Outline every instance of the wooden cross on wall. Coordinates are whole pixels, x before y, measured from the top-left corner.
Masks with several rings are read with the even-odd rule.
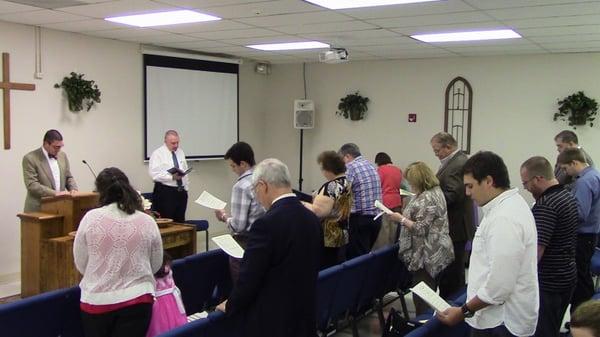
[[[10,149],[11,145],[10,140],[10,90],[26,90],[31,91],[35,90],[35,84],[15,83],[10,83],[9,62],[9,53],[2,53],[2,70],[3,68],[2,82],[0,82],[0,87],[3,91],[3,102],[4,136],[4,149]]]

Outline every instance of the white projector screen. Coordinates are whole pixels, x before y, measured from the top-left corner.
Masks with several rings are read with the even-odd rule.
[[[145,159],[148,160],[152,152],[163,144],[165,131],[172,129],[179,133],[182,147],[188,159],[213,159],[222,158],[229,147],[238,141],[238,81],[239,65],[235,64],[146,54],[144,58],[145,104]]]

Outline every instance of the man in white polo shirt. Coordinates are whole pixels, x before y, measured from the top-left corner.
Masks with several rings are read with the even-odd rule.
[[[474,236],[468,276],[467,301],[462,307],[451,307],[437,316],[444,323],[450,325],[456,324],[464,319],[473,328],[472,337],[487,336],[501,337],[508,336],[532,336],[535,332],[539,307],[539,291],[537,279],[537,236],[534,218],[526,202],[519,194],[517,188],[511,189],[507,169],[503,161],[498,155],[488,151],[475,154],[464,164],[463,177],[466,192],[483,210],[484,217]]]

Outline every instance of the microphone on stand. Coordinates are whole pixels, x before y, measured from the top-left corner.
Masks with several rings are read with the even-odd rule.
[[[82,160],[83,163],[88,167],[90,171],[93,175],[96,180],[97,176],[93,169],[91,167],[87,162],[86,160]]]

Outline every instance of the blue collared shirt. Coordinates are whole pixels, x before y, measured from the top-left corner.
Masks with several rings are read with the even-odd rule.
[[[586,234],[598,234],[600,231],[600,172],[588,165],[579,175],[575,183],[573,192],[578,202],[579,224],[578,232]]]

